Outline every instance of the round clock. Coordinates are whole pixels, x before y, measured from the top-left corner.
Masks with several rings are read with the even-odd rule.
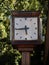
[[[20,11],[21,12],[12,11],[12,22],[11,20],[12,24],[11,26],[12,28],[11,29],[12,33],[11,38],[12,42],[15,42],[12,44],[34,44],[32,43],[37,44],[41,44],[39,43],[41,39],[40,37],[40,33],[39,28],[40,30],[40,23],[39,25],[40,21],[39,18],[40,20],[39,14],[40,16],[40,12],[32,12]]]

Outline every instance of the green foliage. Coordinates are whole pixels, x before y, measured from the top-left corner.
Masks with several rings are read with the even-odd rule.
[[[41,6],[39,2],[40,1],[34,0],[18,0],[15,4],[14,6],[16,11],[17,10],[20,11],[18,10],[25,11],[36,11],[34,10],[38,11]],[[16,8],[16,6],[17,6],[17,7]]]
[[[19,51],[15,49],[14,50],[11,44],[10,45],[5,42],[0,42],[0,61],[1,65],[7,65],[5,64],[10,65],[14,65],[14,64],[18,65],[19,60],[20,62],[21,56],[21,55]]]
[[[21,54],[18,52],[18,50],[15,49],[13,49],[12,45],[11,45],[11,43],[10,43],[10,35],[9,34],[10,34],[10,20],[9,20],[9,15],[11,15],[11,10],[16,10],[16,11],[37,11],[40,10],[41,11],[41,15],[40,16],[43,19],[43,35],[45,35],[46,34],[46,22],[47,22],[48,0],[45,1],[45,0],[0,0],[0,57],[2,58],[0,60],[4,58],[5,59],[5,55],[7,58],[6,59],[8,58],[12,60],[7,60],[7,61],[5,60],[6,61],[5,64],[2,65],[10,65],[9,63],[11,62],[11,63],[14,62],[13,65],[14,65],[15,62],[16,65],[18,65],[18,63],[21,57]],[[12,65],[12,64],[11,65]]]
[[[0,39],[3,38],[7,37],[7,33],[6,32],[5,27],[1,21],[0,26]]]

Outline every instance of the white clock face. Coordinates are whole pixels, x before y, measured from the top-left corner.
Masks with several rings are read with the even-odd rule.
[[[36,17],[25,17],[27,18],[23,17],[18,17],[20,18],[16,17],[14,19],[14,40],[38,40],[38,18]]]

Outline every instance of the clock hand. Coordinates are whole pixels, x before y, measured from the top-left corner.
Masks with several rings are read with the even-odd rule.
[[[25,24],[25,31],[27,35],[27,30],[29,29]]]
[[[14,28],[17,30],[25,30],[25,28]]]
[[[14,28],[17,30],[25,30],[25,31],[27,35],[27,30],[30,28],[25,25],[25,28]]]

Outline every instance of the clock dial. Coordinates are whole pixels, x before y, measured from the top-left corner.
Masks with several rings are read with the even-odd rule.
[[[18,23],[15,24],[18,25]]]
[[[27,18],[24,19],[27,20]]]
[[[19,20],[22,21],[22,19]]]
[[[25,17],[27,18],[24,17],[20,18],[22,17],[16,18],[18,17],[14,18],[14,39],[17,40],[38,40],[38,23],[37,19],[39,18],[36,17]]]
[[[20,39],[22,38],[21,36]]]
[[[24,39],[27,40],[27,38]]]
[[[15,34],[18,35],[18,33]]]
[[[32,38],[32,36],[29,37]]]
[[[32,21],[32,19],[29,20]]]

